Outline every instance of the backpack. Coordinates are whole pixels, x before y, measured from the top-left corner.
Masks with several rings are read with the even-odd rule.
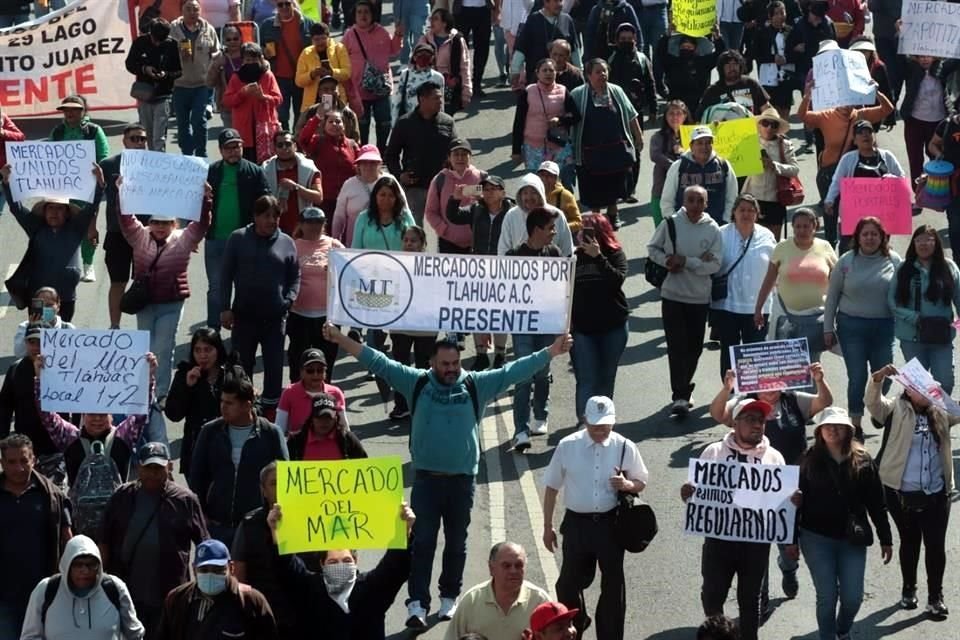
[[[122,478],[116,463],[110,455],[116,432],[114,429],[107,437],[105,442],[80,439],[86,455],[79,467],[75,481],[70,490],[70,498],[74,509],[73,514],[75,532],[82,533],[96,539],[96,533],[102,522],[107,503],[115,491],[122,483]]]
[[[81,124],[80,129],[84,140],[95,140],[97,132],[97,126],[88,121]],[[61,141],[64,139],[65,131],[65,125],[61,122],[53,130],[50,137],[50,141]]]
[[[41,610],[41,624],[45,625],[47,612],[54,600],[61,582],[61,574],[55,574],[49,579],[44,591],[44,598]],[[110,575],[102,575],[100,585],[109,600],[119,613],[121,605],[121,599],[119,589],[116,583]]]
[[[468,375],[464,380],[464,384],[470,396],[476,420],[479,424],[482,418],[482,414],[475,380],[472,375]],[[418,400],[424,388],[429,382],[429,373],[424,372],[417,380],[412,391],[412,396],[409,400],[411,418],[414,415]]]

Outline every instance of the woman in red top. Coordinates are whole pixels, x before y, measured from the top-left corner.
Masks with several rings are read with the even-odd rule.
[[[358,438],[350,431],[345,430],[340,421],[333,396],[325,393],[319,393],[313,399],[311,416],[299,432],[290,438],[288,445],[291,460],[335,460],[367,458],[367,454]]]
[[[336,207],[337,197],[345,181],[356,175],[355,163],[360,151],[359,145],[346,135],[342,111],[332,110],[323,115],[322,124],[319,114],[310,120],[304,128],[300,136],[305,154],[313,160],[321,174],[324,198],[320,208],[332,216]]]
[[[275,77],[266,64],[261,47],[254,43],[245,43],[241,49],[243,64],[230,79],[223,97],[223,105],[231,110],[232,126],[239,131],[243,139],[245,159],[260,164],[274,155],[274,136],[281,129],[277,114],[277,108],[283,99]]]

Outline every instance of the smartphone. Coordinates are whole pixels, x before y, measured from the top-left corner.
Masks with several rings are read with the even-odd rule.
[[[464,197],[481,197],[483,192],[482,185],[465,185],[462,191]]]
[[[44,303],[43,299],[35,298],[31,300],[30,309],[30,317],[38,317],[42,315],[44,307]]]
[[[595,229],[591,228],[584,228],[581,233],[583,242],[591,244],[595,241],[596,237],[595,233]]]
[[[321,96],[321,105],[325,111],[331,110],[333,107],[333,95],[326,94]]]

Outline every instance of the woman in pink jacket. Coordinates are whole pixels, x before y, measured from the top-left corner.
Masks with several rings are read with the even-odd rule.
[[[450,11],[444,8],[437,8],[431,14],[429,22],[431,28],[418,42],[431,44],[436,51],[435,68],[445,77],[444,96],[444,112],[451,115],[465,108],[470,103],[473,94],[472,77],[472,57],[467,42],[463,35],[454,28],[454,18]]]
[[[450,224],[446,214],[447,204],[451,198],[459,200],[459,206],[470,206],[477,198],[469,192],[471,188],[479,185],[485,174],[471,164],[472,150],[470,144],[464,139],[456,139],[451,142],[448,158],[448,165],[432,180],[427,193],[424,217],[438,235],[438,253],[471,253],[473,241],[471,225]],[[469,193],[464,193],[465,187]]]
[[[280,127],[277,110],[283,99],[276,78],[269,69],[260,46],[254,43],[245,43],[241,49],[243,63],[239,69],[230,79],[222,100],[224,107],[231,109],[232,127],[239,131],[243,139],[244,150],[243,154],[245,159],[260,164],[275,154],[273,140]]]

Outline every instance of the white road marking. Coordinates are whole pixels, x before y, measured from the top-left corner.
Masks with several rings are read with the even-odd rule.
[[[9,264],[3,282],[0,282],[0,320],[6,316],[11,300],[10,295],[7,291],[3,283],[12,276],[18,267],[18,263]]]
[[[500,441],[497,431],[497,418],[489,413],[488,409],[488,415],[483,419],[481,432],[482,448],[488,451],[484,456],[487,479],[489,510],[489,522],[491,542],[496,543],[506,539],[506,508],[504,496],[504,486],[499,447]]]

